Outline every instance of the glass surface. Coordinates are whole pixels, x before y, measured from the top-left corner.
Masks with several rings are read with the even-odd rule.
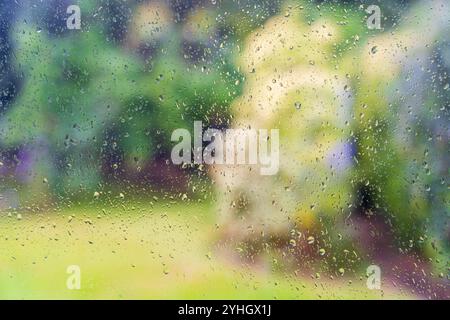
[[[450,236],[449,213],[450,1],[441,0],[405,1],[361,1],[171,0],[161,1],[116,0],[10,0],[0,2],[0,299],[442,299],[450,299]]]

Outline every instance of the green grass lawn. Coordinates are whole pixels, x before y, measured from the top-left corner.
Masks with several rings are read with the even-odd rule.
[[[406,298],[403,293],[389,289],[382,291],[370,291],[365,286],[365,279],[352,280],[342,278],[338,280],[325,279],[301,278],[286,274],[257,270],[228,262],[215,254],[212,248],[212,238],[215,228],[211,206],[204,204],[180,204],[162,205],[139,204],[134,206],[118,204],[114,206],[108,205],[89,208],[84,207],[34,212],[22,212],[20,216],[0,212],[0,299],[7,299],[192,299],[307,299],[322,298],[351,299]],[[69,265],[78,265],[81,269],[81,290],[69,290],[66,286],[67,275],[66,270]]]

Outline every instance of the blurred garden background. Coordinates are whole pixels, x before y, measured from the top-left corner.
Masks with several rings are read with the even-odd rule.
[[[450,63],[450,3],[444,0],[420,1],[359,1],[171,0],[161,1],[115,0],[6,0],[0,6],[0,298],[193,298],[337,299],[408,298],[450,299],[449,151]],[[261,176],[254,166],[175,165],[171,162],[172,132],[179,127],[192,130],[194,121],[202,121],[205,128],[276,128],[280,130],[280,170],[275,176]],[[80,291],[66,288],[68,265],[80,265],[82,279]],[[372,264],[381,267],[381,290],[368,290],[366,268]],[[68,6],[79,5],[81,12],[81,29],[67,29]],[[381,10],[381,29],[368,28],[368,6],[377,4]]]

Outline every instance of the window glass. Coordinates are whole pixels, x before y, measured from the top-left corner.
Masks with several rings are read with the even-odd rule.
[[[82,299],[231,299],[450,299],[449,273],[450,239],[449,212],[450,2],[438,0],[409,1],[217,0],[30,0],[0,2],[0,299]]]

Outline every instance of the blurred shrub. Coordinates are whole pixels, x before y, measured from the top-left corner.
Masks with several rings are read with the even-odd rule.
[[[287,4],[281,11],[248,37],[239,65],[246,78],[243,95],[232,105],[236,117],[233,127],[280,128],[280,173],[275,177],[258,176],[258,169],[241,167],[216,168],[216,176],[223,195],[220,207],[224,232],[230,241],[247,247],[247,255],[280,247],[287,248],[303,262],[310,263],[308,257],[324,257],[328,267],[339,269],[338,261],[351,265],[361,260],[360,255],[351,252],[368,250],[369,256],[389,253],[388,243],[391,236],[402,253],[424,252],[426,245],[436,240],[426,231],[437,221],[448,221],[448,202],[442,198],[436,202],[436,196],[445,194],[442,176],[448,174],[448,139],[447,88],[448,75],[436,60],[436,54],[444,48],[445,43],[440,41],[448,31],[448,5],[436,0],[430,11],[424,2],[403,15],[408,19],[389,33],[366,30],[364,9],[349,11],[334,5],[317,8],[309,3]],[[448,231],[448,226],[437,232],[441,235]],[[347,226],[350,220],[355,230]]]

